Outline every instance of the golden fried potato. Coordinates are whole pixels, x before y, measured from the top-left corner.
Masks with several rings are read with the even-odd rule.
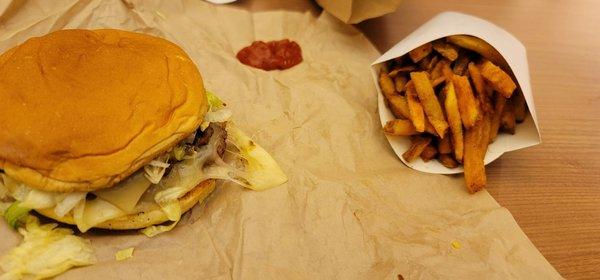
[[[410,76],[415,88],[420,101],[429,120],[435,129],[438,135],[443,136],[448,128],[448,124],[445,119],[441,106],[434,91],[426,72],[411,72]]]
[[[504,111],[506,100],[501,94],[495,94],[494,98],[495,100],[494,109],[493,113],[491,117],[491,127],[489,141],[493,142],[497,136],[500,127],[502,115]]]
[[[481,64],[480,68],[481,74],[486,81],[498,92],[502,94],[506,98],[510,98],[517,86],[510,76],[499,67],[493,64],[488,59]]]
[[[523,122],[527,115],[527,106],[525,98],[521,90],[519,89],[515,92],[511,98],[511,103],[513,104],[515,113],[515,118],[517,123],[519,123]]]
[[[503,130],[504,131],[510,134],[515,134],[515,130],[516,122],[514,108],[512,103],[509,99],[507,101],[504,108],[501,119],[501,123]]]
[[[389,96],[391,96],[395,94],[395,88],[394,83],[387,73],[382,69],[380,72],[379,79],[379,83],[382,93],[385,97],[389,99]]]
[[[449,44],[441,40],[437,40],[439,41],[434,41],[432,44],[433,49],[441,55],[451,61],[457,60],[458,56],[458,49],[455,45]]]
[[[417,158],[430,143],[431,142],[431,138],[420,135],[416,135],[411,137],[411,145],[410,147],[402,156],[407,162],[411,162]]]
[[[389,107],[395,117],[401,119],[410,119],[410,113],[406,97],[396,94],[389,96],[387,100],[388,107]]]
[[[436,79],[431,81],[431,83],[434,88],[441,84],[446,80],[445,77],[439,77]]]
[[[432,135],[437,137],[439,136],[436,131],[432,124],[429,122],[428,118],[425,117],[424,119],[425,123],[425,132],[426,132]]]
[[[454,168],[458,167],[459,164],[458,163],[451,155],[447,154],[440,154],[438,160],[441,164],[448,168]]]
[[[483,40],[473,36],[465,35],[454,35],[446,37],[447,41],[453,44],[466,49],[471,50],[481,55],[485,58],[491,61],[497,65],[501,65],[507,69],[509,68],[501,54],[493,47],[488,43]]]
[[[453,73],[457,75],[461,75],[461,76],[466,74],[467,67],[470,61],[470,59],[465,55],[461,55],[455,62],[454,60],[454,65],[452,69]]]
[[[451,137],[451,132],[448,132],[446,136],[443,138],[439,139],[438,144],[438,150],[440,154],[449,154],[453,152],[452,139],[451,141],[452,135]]]
[[[475,122],[481,118],[481,111],[478,103],[473,94],[468,78],[464,76],[454,75],[452,80],[456,94],[458,102],[459,110],[461,118],[463,125],[467,128],[473,127],[475,124]]]
[[[419,68],[422,70],[430,71],[436,64],[439,60],[439,58],[438,56],[430,55],[419,61]]]
[[[409,110],[410,118],[413,124],[418,132],[425,132],[425,117],[424,113],[423,108],[419,100],[416,90],[412,81],[408,81],[406,88],[406,96]]]
[[[392,70],[388,75],[393,78],[397,76],[399,75],[397,74],[402,74],[417,70],[416,66],[414,65],[408,65],[400,67],[399,67]]]
[[[454,153],[455,157],[458,161],[462,161],[464,148],[463,144],[463,128],[462,121],[459,109],[456,93],[452,82],[447,82],[443,90],[445,98],[445,107],[446,113],[450,127],[452,137],[452,141],[454,148]]]
[[[442,68],[444,63],[448,63],[447,60],[443,59],[439,61],[438,61],[431,70],[430,73],[431,79],[434,80],[435,80],[441,77],[443,78],[444,77],[443,75]]]
[[[468,65],[468,72],[476,92],[478,96],[482,96],[486,94],[485,89],[485,83],[477,66],[472,62],[471,61]]]
[[[432,159],[435,158],[438,152],[434,145],[433,145],[430,143],[429,145],[425,147],[425,148],[420,155],[421,159],[425,162],[427,162]]]
[[[403,75],[401,76],[396,76],[394,79],[395,88],[398,93],[403,92],[405,89],[406,84],[408,81],[407,77]]]
[[[418,62],[429,55],[432,51],[432,45],[431,43],[427,43],[423,45],[416,48],[409,52],[409,56],[414,63]]]
[[[418,132],[417,132],[414,126],[410,120],[396,119],[387,122],[383,129],[384,133],[389,135],[396,136],[409,136],[414,135],[420,133]]]
[[[486,126],[490,127],[486,124],[489,123],[488,119],[485,115],[472,127],[466,130],[464,144],[464,157],[463,161],[465,181],[468,189],[470,193],[474,193],[485,187],[486,183],[486,178],[484,162],[485,151],[487,150],[487,144],[483,147],[484,143],[487,143],[489,138],[489,134],[486,134]]]

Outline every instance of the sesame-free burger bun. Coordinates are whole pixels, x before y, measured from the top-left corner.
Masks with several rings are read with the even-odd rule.
[[[106,221],[94,226],[94,228],[117,230],[128,230],[145,228],[153,225],[157,225],[169,221],[165,213],[159,209],[151,211],[131,214]],[[215,189],[215,179],[209,179],[202,182],[189,192],[179,199],[181,213],[185,213],[198,203],[202,203]],[[63,223],[75,225],[75,222],[71,214],[61,217],[57,216],[53,208],[47,209],[39,209],[35,211],[44,216]]]
[[[181,48],[166,40],[148,35],[116,30],[104,29],[100,30],[61,30],[36,38],[32,38],[0,55],[0,167],[9,176],[37,189],[54,192],[91,191],[112,186],[172,147],[197,129],[201,123],[208,107],[201,76],[195,64]]]

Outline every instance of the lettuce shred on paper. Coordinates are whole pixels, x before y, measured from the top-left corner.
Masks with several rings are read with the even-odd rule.
[[[52,277],[62,273],[74,267],[90,265],[97,262],[90,241],[74,235],[71,229],[63,228],[59,228],[55,223],[40,225],[39,221],[36,217],[29,215],[26,219],[24,227],[18,229],[19,233],[23,236],[23,240],[20,245],[13,249],[6,255],[0,259],[0,267],[4,273],[0,277],[1,280],[25,279],[42,279]]]

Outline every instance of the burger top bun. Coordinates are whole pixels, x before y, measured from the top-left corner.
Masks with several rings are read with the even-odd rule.
[[[116,30],[104,29],[100,30],[61,30],[39,37],[30,39],[0,55],[0,167],[9,176],[39,190],[58,192],[91,191],[112,186],[172,147],[198,129],[208,108],[207,100],[200,73],[191,59],[180,47],[166,40],[148,35]]]

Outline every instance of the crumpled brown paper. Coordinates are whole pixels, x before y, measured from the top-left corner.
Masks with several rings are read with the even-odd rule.
[[[325,10],[339,19],[346,23],[352,23],[350,24],[358,23],[364,20],[381,16],[395,11],[400,4],[401,0],[315,0]]]
[[[221,185],[204,205],[195,207],[174,230],[151,239],[134,232],[121,233],[97,231],[83,235],[91,240],[100,262],[93,266],[71,270],[57,279],[396,279],[399,273],[406,279],[456,279],[561,278],[525,236],[506,209],[499,206],[486,191],[469,196],[464,189],[462,178],[421,173],[408,169],[397,159],[384,138],[376,113],[376,92],[371,80],[369,65],[379,54],[362,34],[325,13],[320,16],[282,11],[254,13],[226,6],[214,6],[198,0],[163,1],[71,0],[49,1],[15,1],[0,5],[0,52],[29,38],[62,28],[119,28],[162,36],[179,44],[190,54],[202,72],[207,88],[221,96],[233,110],[236,123],[273,155],[289,176],[289,182],[282,186],[262,192],[246,190],[231,184]],[[267,72],[242,65],[235,58],[236,51],[256,40],[269,40],[287,38],[297,41],[303,49],[304,62],[289,70]],[[21,240],[16,233],[0,222],[0,254],[4,254]],[[119,262],[113,260],[116,251],[135,246],[134,258]]]

